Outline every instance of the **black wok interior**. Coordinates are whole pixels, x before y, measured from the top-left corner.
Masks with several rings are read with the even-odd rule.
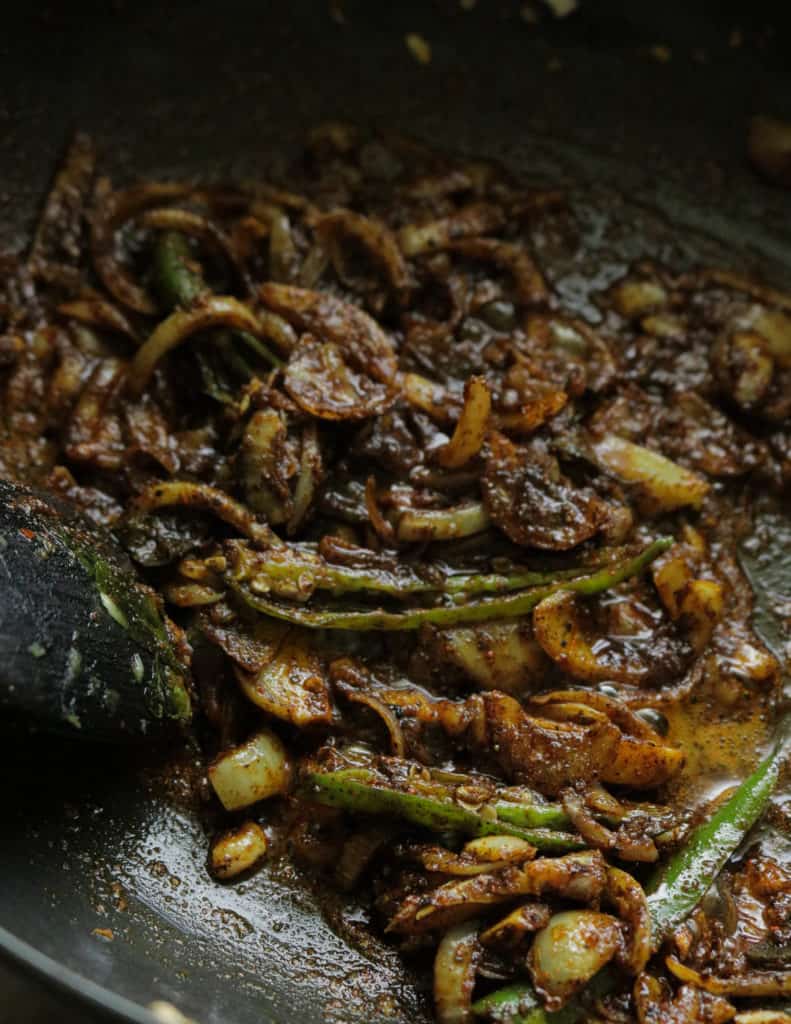
[[[101,166],[117,177],[206,174],[222,177],[281,169],[315,122],[332,117],[413,134],[441,146],[500,158],[527,177],[596,182],[668,217],[783,282],[791,262],[791,194],[763,184],[745,162],[744,145],[748,118],[756,112],[791,118],[791,67],[787,59],[790,16],[770,3],[636,3],[590,0],[571,18],[530,27],[519,16],[519,2],[481,0],[468,12],[457,3],[345,1],[340,25],[324,0],[265,0],[160,4],[119,2],[31,5],[5,14],[0,50],[0,248],[12,248],[26,237],[70,131],[84,129],[97,139]],[[388,949],[375,959],[346,944],[318,914],[309,889],[263,871],[236,887],[218,887],[205,875],[205,840],[177,782],[161,782],[169,751],[149,752],[145,758],[116,749],[87,750],[17,730],[6,738],[5,814],[0,854],[0,945],[10,956],[130,1020],[150,1020],[142,1008],[155,998],[170,1001],[201,1023],[425,1020],[427,1004]],[[409,56],[402,38],[417,31],[432,43],[432,63],[421,67]],[[653,60],[645,51],[659,43],[669,48],[670,61]],[[729,44],[736,27],[745,40],[738,48]],[[113,942],[93,932],[111,928]]]

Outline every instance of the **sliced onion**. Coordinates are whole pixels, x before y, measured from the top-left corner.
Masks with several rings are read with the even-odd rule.
[[[189,310],[177,310],[161,322],[137,352],[131,366],[128,382],[130,392],[137,396],[145,389],[156,365],[168,352],[185,341],[195,333],[219,326],[231,327],[257,335],[263,332],[258,319],[252,311],[238,300],[229,296],[213,296],[204,299]]]
[[[283,794],[288,790],[290,779],[290,768],[285,748],[279,738],[269,730],[262,729],[244,743],[220,754],[208,767],[209,779],[218,797],[226,810],[230,811],[249,806],[263,799]]]
[[[659,453],[616,436],[610,435],[593,444],[593,451],[599,463],[607,470],[626,482],[640,485],[645,498],[646,512],[667,513],[686,506],[698,508],[711,487],[703,477],[675,463]]]
[[[673,975],[681,981],[695,986],[715,995],[731,996],[738,998],[761,997],[777,997],[791,994],[791,972],[754,972],[722,978],[710,975],[704,975],[682,963],[672,955],[665,958],[666,966]]]
[[[468,205],[445,217],[422,224],[410,224],[400,229],[398,236],[399,244],[405,255],[412,257],[446,248],[452,243],[460,239],[485,234],[499,229],[503,225],[505,217],[501,208],[486,202],[476,202]]]
[[[223,491],[205,484],[194,483],[186,481],[160,481],[147,487],[138,495],[133,504],[133,508],[139,512],[151,512],[163,507],[178,506],[203,509],[212,513],[255,541],[268,546],[278,540],[268,527],[257,520],[250,511]]]
[[[469,1024],[473,1017],[471,1004],[477,966],[482,952],[477,936],[478,922],[472,921],[458,925],[447,932],[438,947],[434,965],[434,994],[436,1015],[439,1024]]]
[[[392,709],[373,693],[365,691],[357,690],[351,687],[344,687],[342,692],[347,699],[354,703],[366,706],[379,716],[386,728],[390,738],[391,748],[391,753],[395,756],[403,758],[406,752],[406,745],[402,729]]]
[[[210,856],[210,868],[213,875],[220,880],[227,880],[245,872],[254,866],[266,855],[268,847],[267,838],[261,827],[255,822],[247,821],[235,829],[220,836],[212,846]]]
[[[303,631],[296,628],[288,631],[281,641],[273,657],[254,674],[236,667],[236,676],[245,695],[253,703],[268,713],[301,728],[319,724],[328,724],[332,719],[332,704],[322,661],[310,639]]]
[[[479,502],[471,502],[446,509],[406,509],[400,513],[396,529],[396,538],[402,541],[423,542],[458,539],[482,532],[490,525],[490,519],[483,504]]]
[[[478,376],[473,376],[466,382],[464,394],[464,405],[450,441],[435,452],[437,460],[445,469],[457,469],[462,467],[480,452],[486,433],[491,405],[491,395],[485,380]]]
[[[313,502],[319,484],[323,475],[323,463],[318,431],[315,423],[311,420],[303,429],[299,476],[294,490],[292,511],[286,526],[287,532],[290,536],[296,533],[302,524]]]
[[[531,949],[528,964],[536,988],[545,998],[547,1008],[551,1011],[560,1009],[574,993],[580,990],[616,953],[621,939],[621,930],[617,920],[609,915],[589,910],[569,910],[554,915],[547,926],[538,933]]]

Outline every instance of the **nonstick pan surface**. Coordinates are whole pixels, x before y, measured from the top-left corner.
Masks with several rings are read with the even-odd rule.
[[[587,293],[639,255],[707,259],[758,269],[789,286],[791,195],[761,183],[744,159],[746,128],[752,113],[791,117],[791,67],[787,59],[788,20],[767,4],[584,2],[576,15],[530,27],[519,15],[520,3],[481,0],[468,12],[457,3],[347,1],[341,25],[324,2],[199,2],[35,5],[4,18],[0,64],[0,248],[12,248],[26,237],[68,136],[77,127],[95,135],[102,164],[117,180],[165,175],[231,176],[282,169],[312,126],[328,117],[415,135],[438,146],[501,159],[526,177],[592,186],[598,212],[580,213],[585,245],[557,276],[557,285],[585,311]],[[18,734],[5,741],[5,803],[0,851],[0,948],[18,963],[121,1020],[151,1020],[144,1007],[155,999],[166,999],[203,1024],[427,1021],[429,1001],[390,949],[345,941],[321,914],[311,888],[283,871],[263,871],[237,887],[216,887],[205,874],[205,838],[165,751],[134,755],[114,749],[91,750]],[[432,46],[432,63],[419,66],[403,44],[407,32],[420,32]],[[362,930],[362,913],[347,909],[340,931],[353,940]]]

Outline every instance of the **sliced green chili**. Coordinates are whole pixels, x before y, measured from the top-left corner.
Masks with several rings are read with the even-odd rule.
[[[308,627],[347,630],[415,630],[427,623],[443,626],[467,622],[479,622],[528,614],[542,599],[560,590],[566,590],[587,595],[600,593],[638,574],[673,543],[672,538],[659,538],[637,556],[583,577],[570,580],[559,580],[547,585],[465,603],[391,611],[380,608],[362,609],[315,608],[308,605],[285,604],[254,593],[246,583],[230,577],[229,582],[248,605],[272,617]]]
[[[540,850],[559,853],[585,848],[579,837],[570,833],[544,828],[525,828],[495,818],[488,820],[482,814],[446,799],[410,793],[386,786],[373,771],[363,768],[350,768],[331,772],[311,772],[306,777],[306,796],[319,803],[357,813],[394,816],[437,832],[452,831],[471,836],[508,835],[523,839]]]
[[[781,728],[770,753],[721,805],[710,819],[700,825],[691,833],[683,847],[674,854],[650,881],[647,887],[649,908],[651,912],[654,944],[657,948],[666,936],[692,912],[709,889],[724,865],[740,845],[747,834],[766,808],[778,779],[783,762],[788,753],[788,721]]]
[[[403,565],[395,570],[346,566],[325,561],[315,551],[291,547],[286,556],[274,557],[263,554],[258,556],[250,571],[242,574],[239,578],[254,584],[252,588],[256,593],[265,592],[267,587],[275,594],[285,590],[286,597],[295,587],[308,592],[314,589],[330,590],[334,595],[363,592],[381,593],[396,598],[408,597],[413,594],[445,593],[460,598],[489,593],[500,593],[555,583],[560,579],[571,579],[589,575],[593,570],[589,567],[544,572],[522,571],[501,574],[491,573],[482,574],[460,573],[445,576],[439,568],[433,576],[423,576]]]
[[[176,231],[162,231],[159,236],[154,251],[154,278],[160,296],[169,310],[179,306],[186,308],[190,307],[200,295],[206,292],[206,285],[200,272],[194,269],[194,259],[188,241],[184,235]]]

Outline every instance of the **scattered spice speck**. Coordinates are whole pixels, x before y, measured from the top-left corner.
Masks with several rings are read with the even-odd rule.
[[[462,10],[468,11],[472,10],[476,6],[477,0],[459,0],[460,6]]]
[[[546,70],[550,72],[555,73],[562,71],[564,67],[562,60],[558,57],[550,57],[546,63]]]
[[[421,35],[417,33],[410,33],[405,36],[405,43],[409,51],[417,62],[424,65],[428,65],[431,61],[432,54],[430,45],[426,39]]]
[[[649,53],[652,58],[658,62],[663,63],[669,62],[672,58],[672,52],[670,48],[663,44],[656,44],[649,49]]]
[[[539,23],[540,17],[539,13],[535,6],[531,3],[523,3],[520,9],[520,17],[526,24],[535,25]]]
[[[743,34],[741,30],[735,27],[730,33],[728,43],[731,48],[736,49],[740,48],[743,43]]]

